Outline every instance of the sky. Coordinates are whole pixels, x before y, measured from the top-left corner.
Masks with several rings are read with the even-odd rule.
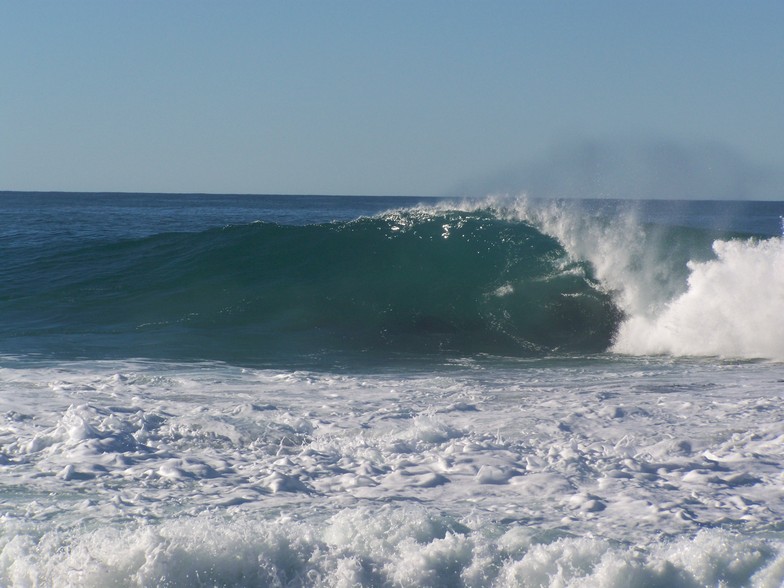
[[[185,0],[0,0],[0,190],[479,196],[488,193],[527,193],[531,196],[725,198],[784,199],[784,3],[779,0],[536,1],[346,0],[227,1]]]

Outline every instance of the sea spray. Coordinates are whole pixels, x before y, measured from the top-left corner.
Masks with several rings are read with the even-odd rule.
[[[685,290],[687,274],[687,262],[694,259],[702,260],[711,258],[711,232],[683,227],[667,227],[641,221],[638,210],[632,202],[620,204],[616,202],[587,206],[585,201],[532,200],[524,196],[516,197],[491,196],[483,199],[441,203],[434,208],[441,211],[458,209],[476,214],[486,213],[507,221],[529,225],[558,241],[573,261],[588,264],[599,288],[611,295],[622,311],[631,316],[641,315],[652,316],[661,311],[670,300]]]
[[[672,255],[661,247],[664,236],[653,227],[645,227],[639,221],[632,207],[612,216],[603,215],[601,209],[587,215],[579,203],[559,201],[533,203],[521,198],[512,209],[514,215],[531,222],[545,233],[554,237],[561,243],[573,258],[590,262],[602,287],[613,294],[621,309],[631,315],[655,313],[681,286],[682,276],[678,269],[678,261],[686,261],[683,257],[673,264]]]

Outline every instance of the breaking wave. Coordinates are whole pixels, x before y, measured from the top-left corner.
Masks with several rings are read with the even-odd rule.
[[[170,233],[116,242],[91,243],[76,250],[9,261],[0,290],[4,340],[13,342],[13,349],[73,355],[92,354],[248,361],[336,352],[485,353],[518,356],[547,353],[596,353],[707,355],[783,359],[784,351],[784,241],[779,237],[764,239],[697,229],[646,224],[630,213],[603,217],[600,211],[588,214],[576,203],[533,204],[525,199],[486,201],[404,209],[351,221],[297,226],[260,222],[190,233]]]

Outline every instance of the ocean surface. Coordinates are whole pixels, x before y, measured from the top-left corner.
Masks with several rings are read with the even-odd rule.
[[[784,574],[784,202],[630,201],[539,201],[525,198],[447,199],[366,197],[4,193],[0,202],[0,586],[336,586],[781,587]]]

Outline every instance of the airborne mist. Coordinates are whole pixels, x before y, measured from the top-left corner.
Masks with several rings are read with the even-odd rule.
[[[753,164],[729,147],[716,142],[690,143],[659,139],[584,140],[561,143],[533,160],[509,166],[496,172],[466,180],[456,186],[451,193],[463,196],[482,196],[488,194],[525,194],[538,198],[575,198],[757,200],[780,199],[784,196],[784,170]]]

